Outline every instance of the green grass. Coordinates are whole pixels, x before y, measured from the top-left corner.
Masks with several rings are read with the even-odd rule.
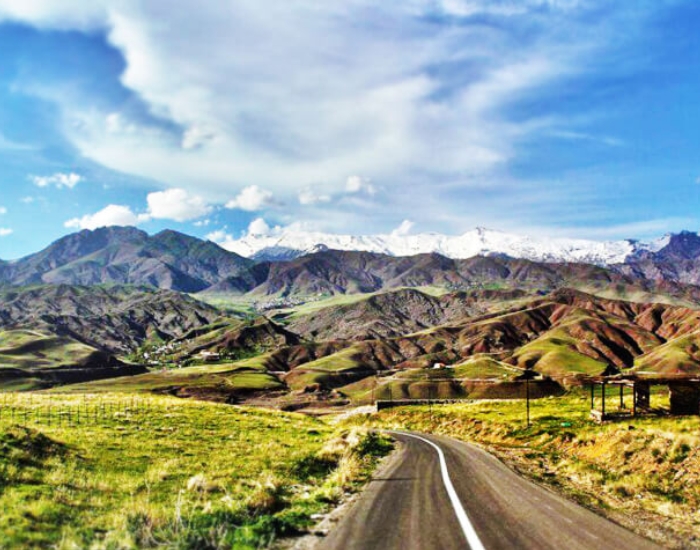
[[[260,299],[248,296],[224,293],[219,294],[202,292],[204,293],[191,294],[192,297],[202,302],[206,303],[219,309],[241,315],[245,317],[251,317],[257,314],[252,304]]]
[[[451,369],[442,370],[424,369],[405,369],[391,376],[375,377],[368,377],[351,384],[344,386],[339,389],[343,394],[349,397],[357,404],[366,404],[373,403],[375,399],[382,400],[413,399],[445,399],[466,398],[466,392],[459,379],[455,377],[455,371]]]
[[[232,363],[195,366],[176,369],[163,369],[140,375],[103,380],[64,386],[55,391],[70,393],[73,392],[154,391],[180,387],[192,389],[219,388],[223,391],[230,390],[245,390],[250,391],[283,389],[284,385],[277,377],[267,372],[264,364],[265,356],[255,357]]]
[[[578,374],[599,375],[604,371],[607,365],[579,352],[571,346],[571,342],[554,337],[547,337],[536,340],[518,349],[514,356],[521,365],[531,364],[538,373],[550,376],[563,376],[569,374]]]
[[[454,366],[454,376],[459,378],[472,379],[488,379],[511,380],[523,372],[512,366],[485,355],[475,355],[467,360]]]
[[[255,302],[273,301],[280,298],[276,296],[271,296],[224,294],[212,294],[204,293],[192,295],[197,299],[220,309],[233,312],[247,316],[254,316],[258,314],[253,306]],[[302,316],[329,307],[354,303],[374,295],[374,293],[361,293],[357,294],[348,294],[323,297],[313,296],[295,296],[294,299],[308,300],[304,303],[290,308],[279,309],[278,312],[284,315],[295,316]]]
[[[691,334],[679,337],[669,341],[636,359],[634,367],[634,371],[647,372],[658,374],[672,374],[687,373],[691,374],[697,372],[698,364],[700,360],[700,333],[696,332]]]
[[[353,371],[364,366],[361,362],[354,358],[359,350],[352,346],[339,352],[302,365],[293,370],[286,378],[287,384],[293,389],[301,389],[309,385],[318,384],[327,388],[334,388],[346,385],[353,381],[348,379],[348,375],[354,378],[355,374],[350,375],[347,371]],[[371,371],[367,370],[365,375],[369,375]]]
[[[78,364],[96,351],[95,349],[69,338],[32,330],[18,329],[20,330],[0,330],[0,364],[23,369],[45,369]]]
[[[287,315],[290,318],[302,317],[319,311],[326,308],[331,307],[353,304],[365,300],[379,293],[361,293],[359,294],[345,294],[337,295],[318,300],[310,301],[292,308],[281,310],[280,312]]]
[[[299,415],[162,397],[107,394],[75,396],[48,394],[13,394],[3,396],[0,414],[0,548],[262,548],[280,536],[303,532],[313,524],[312,515],[327,511],[348,490],[354,490],[366,480],[377,458],[389,450],[388,442],[364,430],[336,430],[324,422]]]
[[[649,292],[634,286],[630,286],[615,287],[608,285],[599,287],[573,282],[573,288],[603,298],[617,300],[622,300],[639,303],[658,303],[691,308],[696,308],[697,304],[691,301],[661,293]]]
[[[399,287],[388,290],[384,290],[372,293],[364,293],[337,295],[325,298],[320,300],[314,299],[303,304],[289,309],[282,310],[281,313],[285,314],[291,319],[301,317],[315,313],[326,308],[354,304],[380,294],[395,292],[409,288],[410,287]],[[441,287],[433,286],[423,286],[419,287],[411,287],[412,290],[416,290],[432,296],[438,297],[448,293],[449,290]]]
[[[402,399],[463,399],[468,397],[468,393],[463,384],[471,380],[488,380],[496,382],[511,381],[523,371],[484,355],[478,355],[454,366],[454,368],[436,369],[430,368],[410,368],[396,372],[390,376],[371,376],[339,388],[341,392],[359,404],[371,403],[375,399],[391,400]]]

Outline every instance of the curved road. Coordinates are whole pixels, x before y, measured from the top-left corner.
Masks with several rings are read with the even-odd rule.
[[[517,475],[495,458],[477,447],[448,438],[401,432],[391,432],[402,444],[397,457],[375,478],[342,520],[318,546],[324,550],[445,550],[470,548],[474,550],[562,549],[571,550],[648,550],[661,548],[655,544]],[[445,457],[442,466],[440,456]]]

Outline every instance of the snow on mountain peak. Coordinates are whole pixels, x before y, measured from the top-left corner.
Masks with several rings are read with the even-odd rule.
[[[600,265],[607,265],[624,262],[626,258],[644,251],[656,252],[668,244],[669,236],[646,243],[631,240],[613,241],[597,241],[578,239],[530,237],[478,227],[461,235],[454,236],[432,233],[410,235],[402,234],[366,235],[357,236],[304,231],[297,229],[284,229],[272,235],[249,235],[237,240],[228,240],[220,244],[229,250],[244,256],[258,259],[285,260],[326,249],[362,251],[398,256],[407,256],[424,253],[438,253],[454,259],[462,259],[480,255],[504,254],[511,257],[535,261],[588,263]]]

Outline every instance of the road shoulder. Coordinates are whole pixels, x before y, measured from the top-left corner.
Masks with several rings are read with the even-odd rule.
[[[396,447],[390,454],[380,460],[371,478],[360,491],[346,494],[339,505],[326,514],[311,528],[309,533],[299,537],[283,539],[279,541],[272,547],[276,550],[313,550],[318,547],[338,524],[353,510],[355,506],[361,505],[361,501],[371,492],[381,490],[381,485],[374,483],[375,479],[389,477],[394,470],[402,463],[406,450],[405,446],[395,438],[392,438]]]

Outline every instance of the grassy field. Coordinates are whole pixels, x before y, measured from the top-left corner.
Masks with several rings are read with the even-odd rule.
[[[246,317],[254,316],[256,312],[253,306],[253,302],[256,301],[256,298],[242,295],[222,293],[218,294],[214,293],[199,293],[190,295],[200,301],[204,302],[217,308],[223,310]]]
[[[471,357],[465,361],[454,366],[454,376],[462,378],[479,379],[504,380],[511,380],[522,373],[522,371],[506,363],[501,362],[485,354],[478,354]]]
[[[0,365],[10,366],[23,369],[30,368],[34,369],[58,367],[78,363],[84,360],[97,350],[70,338],[31,330],[20,329],[22,330],[0,330]]]
[[[700,417],[641,417],[616,423],[596,424],[589,420],[590,398],[582,393],[573,393],[564,397],[536,400],[531,403],[531,427],[526,426],[525,401],[486,401],[455,405],[390,409],[374,415],[354,418],[351,422],[385,428],[414,430],[451,436],[483,445],[516,469],[533,478],[550,485],[619,522],[672,548],[696,548],[700,543]],[[667,394],[657,391],[652,397],[652,407],[668,407]],[[617,392],[610,392],[608,404],[609,409],[618,401]],[[627,395],[627,406],[631,405],[631,397]]]
[[[572,280],[572,286],[584,292],[604,298],[618,300],[623,300],[640,303],[659,303],[685,307],[696,308],[698,305],[691,301],[661,293],[657,293],[649,292],[630,286],[621,285],[617,287],[606,285],[599,287],[588,285],[582,285]]]
[[[162,369],[139,375],[101,380],[64,386],[53,390],[58,393],[93,392],[141,392],[164,391],[175,388],[186,388],[193,391],[218,390],[226,392],[236,391],[249,392],[282,389],[284,385],[277,377],[268,373],[263,363],[266,356],[261,355],[255,357],[235,362],[219,364],[212,364],[172,369]]]
[[[371,293],[343,294],[331,296],[321,296],[295,297],[298,299],[307,301],[294,307],[275,310],[276,314],[281,314],[286,317],[293,318],[304,316],[328,307],[352,304],[369,298],[378,294],[400,290],[400,287],[389,291],[382,291]],[[253,295],[217,294],[203,293],[192,295],[196,298],[216,307],[248,316],[256,314],[253,303],[266,301],[266,297]],[[430,295],[438,297],[449,292],[446,288],[432,286],[415,287],[415,289]]]
[[[127,394],[64,395],[23,393],[0,396],[0,544],[0,548],[235,548],[261,548],[279,537],[302,532],[314,523],[312,515],[325,512],[348,490],[356,489],[367,477],[378,457],[390,450],[389,442],[364,430],[348,429],[338,432],[324,422],[299,415],[161,397]]]

